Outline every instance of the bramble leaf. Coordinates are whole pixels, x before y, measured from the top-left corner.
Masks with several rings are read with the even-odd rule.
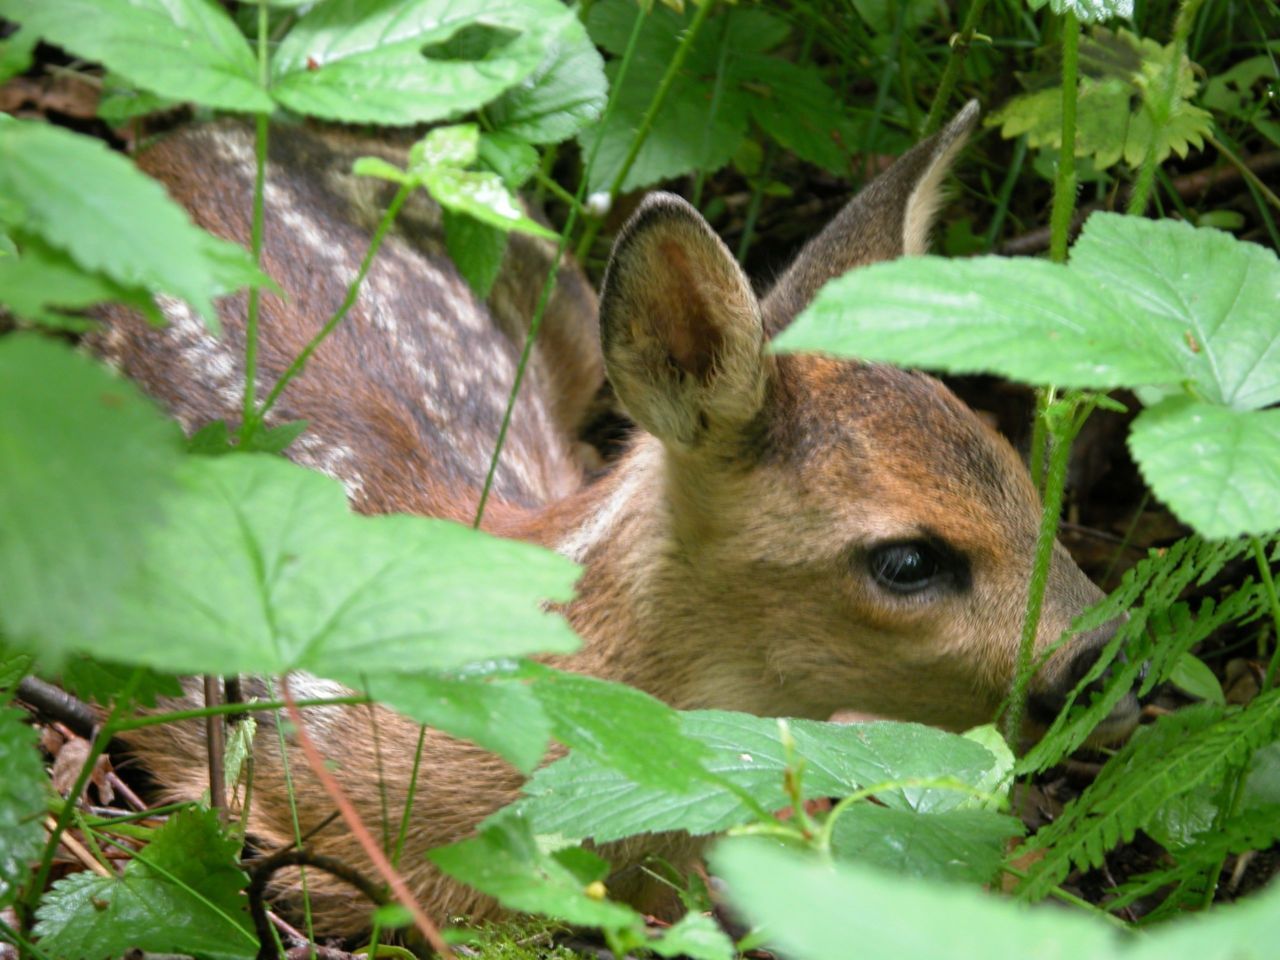
[[[40,819],[46,808],[46,795],[50,790],[37,747],[37,732],[26,720],[25,712],[4,706],[0,711],[0,769],[5,773],[0,779],[0,907],[13,901],[19,885],[31,877],[30,863],[39,857],[44,845],[45,835]]]

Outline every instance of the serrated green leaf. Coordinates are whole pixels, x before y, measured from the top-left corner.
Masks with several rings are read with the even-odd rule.
[[[505,132],[495,132],[482,135],[478,147],[478,153],[481,163],[490,170],[498,174],[510,189],[518,190],[525,184],[538,168],[539,159],[537,150],[522,138]]]
[[[84,271],[65,253],[50,247],[36,237],[22,238],[20,255],[0,258],[0,301],[16,315],[38,323],[54,309],[78,310],[99,303],[110,301],[128,304],[146,315],[154,322],[161,321],[161,315],[151,297],[142,289],[124,287],[101,275]]]
[[[270,113],[274,106],[258,82],[256,61],[247,42],[225,11],[208,0],[39,0],[0,0],[0,15],[19,22],[48,41],[89,60],[102,63],[137,86],[164,96],[226,110]]]
[[[42,123],[13,121],[0,125],[0,195],[18,199],[23,211],[21,228],[69,254],[83,269],[103,275],[125,288],[169,293],[188,301],[208,320],[216,318],[210,298],[228,290],[228,281],[264,280],[243,248],[212,237],[193,226],[185,212],[168,197],[163,188],[99,141]]]
[[[60,684],[69,692],[83,700],[105,706],[115,703],[124,708],[134,704],[154,708],[158,697],[176,697],[182,694],[181,684],[175,677],[134,666],[124,666],[83,655],[69,657],[62,666],[58,678]],[[128,699],[121,699],[127,689],[129,693]]]
[[[832,832],[832,850],[841,858],[880,867],[912,877],[982,884],[990,882],[1001,869],[1006,841],[1023,834],[1024,828],[1020,820],[987,810],[965,809],[923,814],[862,803],[853,806],[839,816]]]
[[[682,830],[698,835],[717,832],[754,819],[755,811],[713,778],[694,782],[683,790],[663,790],[639,785],[620,772],[577,753],[538,771],[525,787],[526,797],[516,805],[540,831],[605,842],[637,833]],[[994,761],[986,750],[972,741],[914,724],[882,723],[846,725],[794,720],[788,725],[795,744],[795,759],[804,761],[802,787],[805,798],[839,796],[882,783],[953,778],[959,783],[978,782]],[[791,803],[783,782],[788,760],[775,719],[718,711],[695,711],[682,714],[684,734],[710,751],[704,767],[717,777],[749,793],[764,809],[779,809]],[[941,811],[965,805],[970,793],[927,786],[911,786],[877,793],[878,800],[895,809]]]
[[[646,941],[646,947],[661,957],[674,958],[686,957],[690,960],[733,960],[737,955],[734,945],[720,925],[712,918],[703,914],[690,912],[669,928],[659,938]]]
[[[608,875],[608,864],[584,850],[574,848],[574,856],[566,857],[541,850],[526,821],[518,816],[507,814],[490,820],[475,838],[432,850],[427,857],[446,873],[493,897],[509,908],[563,919],[571,923],[608,928],[642,928],[642,917],[631,908],[589,895],[586,887]]]
[[[283,39],[272,61],[272,95],[289,109],[335,120],[400,125],[444,119],[479,107],[533,74],[575,20],[575,13],[554,0],[494,0],[462,9],[452,0],[331,0],[308,11]],[[443,49],[433,55],[432,45],[448,45],[453,40],[458,50]],[[476,36],[489,42],[474,44],[467,41]]]
[[[442,207],[471,217],[480,222],[504,231],[516,231],[546,238],[556,238],[556,234],[525,215],[518,201],[505,186],[497,174],[480,171],[469,171],[443,167],[425,170],[422,175],[423,184],[431,195]]]
[[[0,709],[0,769],[5,773],[0,779],[0,906],[6,906],[13,900],[19,886],[31,877],[30,863],[39,857],[44,845],[45,835],[41,820],[50,788],[37,747],[37,734],[21,710],[5,707]]]
[[[1128,444],[1150,488],[1184,521],[1208,538],[1224,538],[1244,534],[1266,534],[1280,528],[1280,443],[1280,410],[1239,410],[1172,397],[1142,412],[1132,425]]]
[[[239,842],[222,834],[214,810],[186,810],[173,815],[119,877],[100,877],[86,871],[59,881],[45,897],[37,912],[36,932],[43,953],[68,960],[105,960],[134,948],[157,952],[190,952],[213,958],[249,958],[257,955],[258,944],[249,920],[247,899],[242,892],[249,879],[238,866]]]
[[[1114,18],[1133,18],[1133,0],[1027,0],[1031,9],[1040,9],[1047,4],[1055,14],[1062,15],[1068,12],[1072,13],[1083,23],[1095,23]]]
[[[769,942],[794,960],[849,960],[851,945],[856,945],[857,960],[921,960],[944,957],[948,960],[1020,960],[1076,957],[1103,960],[1114,957],[1115,932],[1105,923],[1073,912],[1049,910],[1028,911],[968,889],[902,878],[850,863],[829,864],[755,840],[736,839],[720,842],[711,855],[712,867],[726,880],[729,896],[748,919],[767,925]]]
[[[852,4],[859,14],[874,31],[881,34],[888,34],[893,31],[899,17],[905,18],[901,29],[909,30],[921,25],[937,13],[937,5],[930,0],[859,0],[852,0]]]
[[[812,65],[803,67],[774,57],[751,55],[734,59],[733,81],[744,84],[754,94],[749,101],[751,116],[764,131],[786,149],[803,159],[838,175],[848,172],[851,130],[838,97]]]
[[[446,247],[456,267],[478,298],[486,299],[499,273],[508,242],[507,233],[465,214],[457,214],[445,208],[442,216]]]
[[[1212,229],[1199,229],[1175,220],[1156,221],[1104,213],[1090,218],[1071,252],[1070,270],[1088,282],[1113,293],[1129,327],[1164,355],[1176,361],[1181,373],[1171,383],[1193,379],[1203,399],[1243,409],[1262,407],[1280,401],[1280,260],[1273,251]]]
[[[369,676],[365,688],[371,696],[414,719],[459,738],[469,740],[501,756],[522,772],[530,773],[544,758],[551,735],[551,726],[533,692],[525,684],[506,682],[482,672],[464,671],[456,674],[429,674],[421,672]]]
[[[409,156],[409,167],[411,172],[420,176],[428,170],[441,167],[466,168],[474,162],[478,154],[480,134],[478,126],[474,122],[434,128],[412,146]]]
[[[102,657],[183,673],[281,673],[298,668],[360,686],[360,675],[449,668],[489,657],[574,649],[578,640],[560,616],[541,610],[544,601],[568,599],[578,568],[549,551],[487,535],[447,521],[403,516],[359,517],[350,512],[341,486],[331,479],[271,456],[245,454],[227,457],[188,459],[179,470],[180,489],[165,503],[170,520],[151,534],[141,574],[122,588],[116,615],[91,649]]]
[[[98,117],[112,127],[120,127],[133,118],[169,109],[179,105],[181,101],[136,88],[123,77],[109,72],[103,79],[102,93],[96,112]]]
[[[54,660],[69,636],[95,637],[106,622],[116,591],[138,567],[147,533],[162,517],[161,498],[172,486],[182,447],[181,432],[132,386],[62,344],[31,335],[14,334],[0,340],[0,580],[4,585],[4,601],[0,606],[0,624],[12,642]]]
[[[534,72],[510,89],[486,108],[486,113],[495,130],[515,136],[533,144],[554,143],[567,139],[600,117],[605,105],[607,90],[603,61],[581,23],[574,20],[551,46],[544,60]]]

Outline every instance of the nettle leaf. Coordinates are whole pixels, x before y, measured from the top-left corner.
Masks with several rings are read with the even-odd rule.
[[[491,896],[510,909],[556,917],[571,923],[608,928],[644,928],[641,916],[630,908],[603,898],[588,888],[608,877],[609,863],[581,848],[571,847],[552,852],[541,849],[526,820],[516,815],[506,814],[489,820],[476,837],[433,850],[426,856],[446,873]]]
[[[1001,869],[1006,840],[1023,835],[1025,828],[1020,820],[987,810],[963,809],[923,815],[861,802],[838,815],[832,834],[832,850],[841,858],[882,867],[913,877],[984,884],[991,881]]]
[[[541,609],[545,602],[569,599],[578,568],[550,551],[490,536],[450,522],[405,516],[360,517],[350,512],[341,486],[333,480],[274,457],[246,454],[186,460],[178,473],[180,488],[164,502],[169,522],[151,532],[141,573],[121,590],[117,614],[90,650],[116,661],[147,664],[176,673],[281,673],[297,668],[359,685],[361,675],[447,669],[484,658],[573,649],[579,641],[561,617]]]
[[[55,883],[37,911],[36,933],[43,953],[69,960],[105,960],[135,949],[163,953],[195,953],[203,957],[244,958],[256,956],[259,944],[249,921],[248,902],[242,891],[249,879],[237,864],[241,841],[223,834],[213,810],[186,810],[175,814],[156,832],[151,842],[131,860],[121,877],[103,877],[84,871]]]
[[[1081,78],[1077,94],[1076,156],[1092,158],[1096,169],[1107,169],[1122,158],[1132,167],[1142,163],[1155,138],[1156,161],[1163,162],[1172,152],[1184,158],[1191,147],[1202,148],[1205,135],[1211,131],[1212,115],[1190,102],[1198,90],[1192,66],[1184,57],[1179,64],[1171,113],[1157,126],[1154,118],[1165,114],[1166,78],[1176,53],[1173,43],[1164,46],[1123,29],[1114,32],[1099,27],[1080,43]],[[986,119],[986,126],[1000,126],[1002,137],[1013,138],[1025,134],[1031,147],[1061,149],[1062,91],[1060,84],[1015,97]]]
[[[1110,18],[1133,18],[1133,0],[1027,0],[1031,9],[1041,9],[1047,4],[1054,14],[1062,15],[1069,12],[1073,14],[1081,21],[1087,23],[1101,22]]]
[[[730,899],[748,920],[765,925],[770,943],[795,960],[848,960],[852,944],[859,960],[897,960],[945,957],[949,960],[1024,960],[1028,958],[1088,957],[1092,960],[1115,958],[1117,935],[1108,924],[1077,913],[1051,910],[1029,911],[970,889],[899,877],[850,863],[829,864],[755,839],[730,839],[717,844],[710,858],[715,872],[725,880]]]
[[[1172,397],[1142,412],[1132,425],[1128,444],[1150,489],[1184,521],[1208,538],[1224,538],[1244,534],[1266,534],[1280,528],[1280,498],[1275,497],[1280,485],[1280,410],[1239,410]]]
[[[710,752],[704,766],[715,777],[695,782],[679,792],[642,786],[618,771],[576,752],[537,772],[525,787],[525,797],[514,806],[534,823],[538,831],[605,842],[638,833],[683,830],[697,835],[718,832],[755,819],[756,810],[723,784],[727,783],[750,795],[764,810],[779,809],[791,803],[783,784],[788,763],[804,761],[802,787],[805,798],[839,796],[877,784],[953,779],[958,785],[977,783],[995,760],[988,751],[970,740],[914,724],[882,723],[847,725],[789,720],[789,734],[795,745],[795,756],[788,758],[777,720],[721,711],[695,711],[682,714],[683,732]],[[923,812],[950,810],[968,804],[969,792],[919,784],[879,792],[876,797],[890,808]]]
[[[0,769],[5,773],[0,779],[0,907],[12,902],[19,886],[31,877],[30,863],[40,857],[46,836],[40,819],[46,810],[46,796],[50,790],[37,747],[38,732],[26,722],[26,714],[21,710],[5,707],[0,709]]]
[[[1165,356],[1177,362],[1179,373],[1170,383],[1192,380],[1203,399],[1241,409],[1259,408],[1280,401],[1280,263],[1274,251],[1239,240],[1226,233],[1171,220],[1156,221],[1102,213],[1091,217],[1071,251],[1070,270],[1114,295],[1130,327]]]
[[[200,231],[157,182],[143,175],[125,158],[110,151],[102,142],[42,123],[7,120],[0,123],[0,197],[15,199],[22,211],[17,225],[70,256],[82,269],[101,274],[124,288],[170,293],[189,302],[211,323],[217,322],[210,298],[248,281],[266,282],[244,249]]]
[[[567,139],[600,117],[607,99],[607,86],[603,61],[582,24],[574,19],[552,44],[545,58],[536,70],[486,107],[486,115],[496,130],[518,137],[532,144],[555,143]]]
[[[161,499],[172,487],[182,448],[181,433],[133,386],[60,343],[31,334],[12,334],[0,340],[0,583],[4,583],[0,624],[11,640],[52,660],[71,636],[95,637],[106,621],[117,590],[136,569],[143,554],[146,535],[162,516]]]
[[[39,0],[0,0],[0,16],[20,22],[25,28],[85,59],[100,62],[137,86],[164,96],[226,110],[267,113],[274,109],[271,99],[258,82],[256,60],[247,42],[226,12],[210,0]]]
[[[542,66],[552,48],[576,23],[576,14],[555,0],[493,0],[462,9],[452,0],[330,0],[306,13],[283,39],[272,61],[272,95],[289,109],[334,120],[399,125],[444,119],[479,107],[526,79]]]
[[[813,350],[959,372],[994,372],[1031,382],[1086,388],[1153,385],[1177,388],[1190,379],[1210,398],[1240,406],[1258,406],[1280,398],[1280,263],[1273,252],[1220,232],[1171,221],[1153,221],[1099,213],[1089,219],[1066,267],[1038,260],[985,257],[956,261],[930,257],[904,259],[856,270],[826,285],[809,308],[773,342],[781,350]]]

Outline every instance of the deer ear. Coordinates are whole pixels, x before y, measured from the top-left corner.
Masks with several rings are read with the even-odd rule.
[[[927,252],[930,231],[942,198],[942,182],[977,121],[980,112],[976,101],[970,101],[945,127],[898,158],[891,167],[866,186],[817,237],[808,243],[764,300],[765,327],[770,337],[780,331],[810,302],[823,284],[857,266]]]
[[[747,279],[726,247],[694,208],[674,195],[658,193],[648,196],[617,239],[601,289],[601,333],[607,373],[626,410],[645,429],[668,444],[691,449],[716,432],[742,425],[753,417],[763,404],[766,375],[763,329],[759,305]]]

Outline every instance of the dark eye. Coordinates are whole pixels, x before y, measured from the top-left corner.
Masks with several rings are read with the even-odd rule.
[[[940,552],[929,544],[921,542],[908,542],[883,545],[873,549],[869,556],[871,575],[884,588],[894,593],[905,594],[915,593],[930,587],[946,574],[948,569]]]

